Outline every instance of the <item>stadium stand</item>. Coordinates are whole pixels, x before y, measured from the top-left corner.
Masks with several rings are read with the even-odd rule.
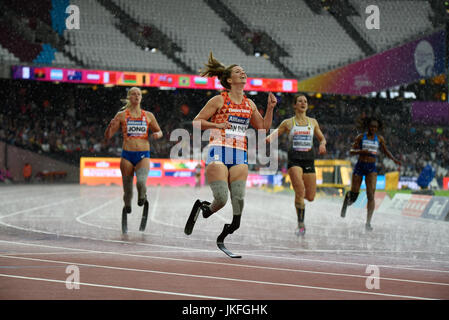
[[[359,60],[363,57],[363,53],[332,16],[326,13],[316,14],[302,1],[288,0],[284,1],[264,0],[223,0],[227,5],[240,16],[244,18],[252,28],[265,31],[285,47],[290,56],[280,59],[297,74],[301,76],[316,74],[352,61]]]
[[[177,65],[160,52],[151,53],[153,52],[143,50],[122,33],[119,30],[115,25],[120,22],[110,12],[97,1],[87,0],[76,1],[82,14],[80,23],[83,27],[78,30],[64,30],[64,37],[68,39],[70,44],[66,45],[66,50],[70,52],[84,62],[87,67],[108,68],[112,66],[120,70],[124,69],[133,71],[142,70],[148,70],[177,73],[183,72]]]
[[[113,0],[138,21],[143,24],[154,24],[166,33],[171,35],[183,50],[176,53],[181,60],[189,63],[194,70],[199,70],[207,60],[210,51],[214,52],[218,59],[222,59],[225,64],[235,63],[236,61],[246,68],[247,73],[257,76],[274,77],[283,77],[282,73],[267,60],[247,55],[235,44],[226,35],[224,31],[229,28],[225,21],[201,0],[183,1],[169,0],[161,2],[157,2],[138,0],[135,1]],[[158,11],[158,15],[153,13]],[[180,23],[183,27],[179,28]]]
[[[391,0],[387,0],[375,1],[381,14],[380,25],[380,29],[367,29],[365,25],[365,20],[368,15],[365,13],[365,9],[373,2],[368,0],[351,0],[352,5],[360,15],[354,15],[349,18],[352,23],[375,48],[376,52],[384,51],[414,38],[418,35],[422,35],[434,29],[431,22],[432,10],[429,3],[426,1],[413,0],[409,1]]]
[[[403,1],[376,1],[382,13],[381,30],[367,30],[365,26],[365,8],[371,1],[344,0],[351,9],[344,14],[335,14],[335,10],[313,0],[296,1],[292,0],[216,0],[168,1],[83,0],[75,1],[80,11],[80,30],[67,30],[65,25],[66,13],[64,9],[74,1],[18,1],[0,3],[2,11],[0,22],[3,31],[0,37],[0,43],[4,49],[1,54],[2,60],[8,62],[19,60],[23,62],[33,62],[40,65],[75,66],[93,68],[114,68],[118,70],[184,73],[198,73],[211,50],[225,63],[239,62],[253,77],[303,78],[327,71],[359,60],[373,53],[370,49],[380,52],[435,29],[432,18],[436,11],[427,1],[409,0],[405,6]],[[238,34],[235,29],[241,29],[243,34]],[[368,49],[363,47],[363,43],[369,44]],[[353,31],[347,25],[352,23]],[[255,52],[262,54],[256,58]],[[263,52],[270,52],[264,57]]]

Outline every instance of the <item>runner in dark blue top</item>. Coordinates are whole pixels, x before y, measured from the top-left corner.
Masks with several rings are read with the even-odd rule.
[[[367,209],[366,231],[372,231],[371,220],[375,206],[375,201],[374,196],[376,188],[377,178],[377,173],[376,162],[379,150],[382,150],[382,152],[400,166],[401,162],[395,158],[387,148],[383,137],[377,134],[378,130],[382,130],[382,123],[379,119],[366,117],[361,120],[360,126],[366,132],[358,135],[355,139],[349,154],[359,156],[358,160],[354,168],[352,177],[351,190],[346,193],[341,213],[341,217],[345,217],[347,207],[356,201],[364,175],[365,177],[367,200],[368,198]]]

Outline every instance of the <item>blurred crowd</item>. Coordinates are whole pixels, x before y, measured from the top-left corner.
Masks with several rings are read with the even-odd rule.
[[[118,133],[109,141],[104,141],[103,134],[109,122],[124,104],[121,100],[126,97],[126,88],[120,87],[105,88],[93,86],[36,82],[1,80],[0,88],[3,106],[0,110],[0,140],[43,154],[58,158],[79,166],[80,156],[120,156],[122,138]],[[385,138],[389,150],[402,161],[401,175],[417,177],[425,165],[430,163],[435,170],[437,181],[449,175],[449,127],[444,125],[427,126],[412,122],[410,114],[410,101],[378,98],[326,96],[321,97],[308,97],[309,103],[308,116],[316,118],[327,141],[327,155],[318,158],[348,159],[354,162],[357,158],[349,156],[349,150],[355,137],[359,132],[355,124],[357,119],[368,116],[378,116],[384,121],[384,128],[381,133]],[[164,138],[151,142],[151,158],[169,158],[171,149],[178,141],[170,141],[170,133],[177,128],[182,128],[192,131],[191,121],[208,100],[217,93],[216,91],[196,90],[161,90],[157,88],[143,88],[142,108],[154,113],[164,133]],[[294,115],[292,106],[293,94],[277,94],[278,104],[275,110],[272,128],[277,127],[281,121]],[[248,96],[256,103],[263,116],[267,100],[266,92]],[[380,157],[379,165],[380,173],[396,170],[396,165],[386,157]],[[287,138],[285,134],[280,141],[280,149],[286,151]],[[280,159],[281,168],[286,166],[286,159],[282,155]]]

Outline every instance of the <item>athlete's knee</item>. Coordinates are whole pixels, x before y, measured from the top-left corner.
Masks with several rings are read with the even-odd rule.
[[[240,180],[236,181],[235,181],[230,184],[231,195],[231,199],[233,210],[233,214],[236,215],[241,215],[243,210],[244,204],[244,200],[246,188],[246,181]]]
[[[305,200],[306,199],[310,202],[314,201],[315,197],[315,194],[306,194]]]
[[[298,201],[300,199],[304,199],[305,197],[305,192],[304,188],[300,187],[294,187],[295,194],[295,198],[296,200],[294,201]]]
[[[141,168],[137,170],[136,171],[136,185],[139,192],[139,195],[143,193],[144,195],[146,192],[146,183],[148,176],[149,169],[147,168]]]
[[[369,201],[373,201],[375,198],[374,193],[368,192],[367,195],[367,200]]]
[[[212,212],[215,212],[225,206],[228,198],[228,186],[227,182],[223,181],[214,181],[210,183],[210,185],[213,195],[214,198],[210,208]]]

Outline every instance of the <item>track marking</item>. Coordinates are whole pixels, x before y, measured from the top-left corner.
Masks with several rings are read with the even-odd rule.
[[[261,266],[257,265],[239,264],[219,262],[199,260],[153,256],[134,254],[92,250],[86,249],[77,249],[44,245],[20,243],[13,243],[18,245],[42,247],[62,249],[77,251],[81,254],[83,250],[85,253],[104,254],[132,257],[135,258],[154,259],[192,263],[198,263],[245,268],[249,268],[267,270],[287,272],[321,274],[338,276],[357,277],[361,277],[366,278],[366,275],[362,276],[358,275],[342,273],[334,273],[306,270]],[[393,281],[410,282],[417,282],[418,280],[399,279],[389,278],[381,278]],[[410,268],[398,268],[390,266],[379,266],[379,267],[396,269],[415,270]],[[448,285],[447,283],[433,283],[429,282],[428,284]],[[367,264],[359,264],[361,267],[366,268]],[[428,271],[442,272],[439,270],[425,270]],[[7,257],[11,255],[6,254],[1,256]],[[28,258],[32,260],[37,258]],[[16,258],[22,258],[21,256]]]
[[[24,213],[34,211],[36,210],[51,207],[60,204],[77,200],[81,199],[83,197],[77,197],[75,198],[67,199],[60,201],[52,203],[45,205],[34,207],[22,210],[17,211],[15,212],[0,216],[0,220],[9,217]]]
[[[330,260],[312,259],[291,257],[273,256],[263,255],[251,253],[254,251],[250,251],[244,255],[248,256],[259,257],[265,258],[283,260],[281,259],[296,261],[305,261],[332,264],[364,266],[371,263],[361,263],[340,261]],[[113,240],[80,236],[69,235],[65,234],[58,234],[58,236],[72,237],[74,238],[90,240],[109,242],[114,243],[119,243],[136,244],[144,246],[152,246],[168,248],[177,248],[182,251],[183,250],[190,250],[194,249],[198,252],[216,252],[216,250],[199,249],[191,248],[186,248],[174,246],[168,246],[152,244],[141,243],[118,240]],[[418,271],[434,272],[449,273],[449,270],[422,269],[420,268],[403,268],[394,266],[382,265],[377,265],[380,267],[396,269]],[[0,224],[15,228],[21,230],[29,231],[53,235],[56,235],[56,233],[37,230],[30,228],[25,228],[12,225],[2,222],[0,217]],[[0,242],[7,242],[9,241],[0,240]],[[241,251],[245,253],[245,250]]]
[[[106,285],[92,283],[76,282],[71,283],[84,286],[97,287],[103,288],[124,290],[148,293],[161,294],[187,297],[208,299],[225,300],[236,300],[232,298],[229,298],[210,296],[193,294],[164,291],[146,289],[142,289],[129,287],[118,286]],[[12,275],[4,274],[0,274],[0,277],[14,278],[19,279],[27,280],[42,281],[56,283],[61,283],[66,284],[66,281],[53,279],[41,278],[29,277]]]
[[[97,207],[93,208],[90,210],[76,217],[76,221],[82,224],[83,224],[96,227],[102,229],[109,229],[111,228],[104,227],[86,222],[81,220],[83,218],[97,211],[98,210],[103,208],[114,202],[118,201],[118,199],[116,198],[109,201],[108,201]]]
[[[58,261],[31,258],[17,257],[4,257],[7,258],[29,260],[42,262],[46,262],[81,266],[126,271],[161,274],[171,276],[177,276],[213,280],[217,280],[248,283],[251,284],[260,284],[265,285],[286,287],[301,288],[320,290],[348,293],[362,294],[398,298],[425,300],[440,300],[432,298],[402,295],[391,294],[385,293],[366,291],[343,289],[324,287],[303,285],[287,283],[283,283],[263,281],[222,277],[202,275],[187,274],[181,273],[159,271],[153,270],[117,267],[101,265],[78,263],[74,262]],[[382,278],[380,279],[384,280],[386,279]]]
[[[88,237],[76,236],[64,234],[59,234],[52,232],[47,232],[30,228],[23,228],[4,223],[0,221],[0,225],[1,224],[12,227],[17,229],[55,235],[62,236],[72,237],[80,239],[84,239],[102,241],[116,243],[127,243],[143,245],[148,245],[144,243],[139,243],[124,241],[101,239]],[[300,261],[310,261],[326,263],[344,264],[361,265],[365,265],[367,264],[362,264],[346,262],[317,260],[301,258],[297,259],[293,257],[288,257],[270,256],[254,254],[255,251],[248,251],[248,255],[256,257],[272,258],[277,259],[288,259]],[[152,244],[148,244],[151,246],[155,246],[167,248],[171,248],[181,250],[187,250],[201,252],[217,252],[213,250],[208,250],[189,248],[180,247],[174,246],[167,246]],[[407,270],[413,270],[428,271],[428,269],[421,269],[401,268]],[[155,213],[156,207],[153,207],[152,211],[152,215],[156,214]],[[434,270],[429,271],[441,272],[449,272],[449,271]],[[212,241],[205,239],[193,239],[191,240]],[[393,266],[383,266],[390,268],[396,268]],[[15,214],[22,213],[24,211],[12,213]],[[287,250],[293,250],[290,248],[284,248]],[[158,188],[159,192],[160,192],[160,187]],[[34,211],[37,208],[33,208]],[[0,217],[0,219],[4,217]],[[447,263],[446,261],[443,262]]]

